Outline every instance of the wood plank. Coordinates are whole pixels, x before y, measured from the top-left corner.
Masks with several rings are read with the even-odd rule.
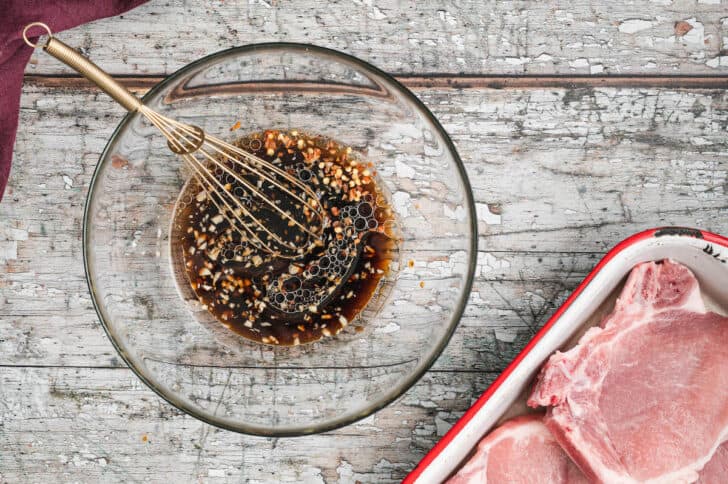
[[[0,448],[0,482],[65,482],[81,480],[89,482],[307,482],[380,483],[399,482],[413,466],[470,404],[473,396],[479,394],[496,376],[491,373],[430,373],[396,403],[358,423],[330,433],[292,439],[267,439],[241,435],[214,428],[176,410],[151,392],[128,369],[70,368],[0,368]]]
[[[281,4],[275,1],[243,3],[218,0],[214,2],[153,1],[117,18],[101,20],[59,35],[68,44],[77,46],[111,72],[130,75],[168,74],[199,57],[237,45],[269,41],[306,42],[340,50],[368,61],[389,72],[425,75],[430,73],[519,75],[526,74],[592,74],[596,75],[645,74],[711,74],[728,72],[728,20],[724,1],[654,1],[646,8],[643,3],[620,0],[599,5],[582,1],[572,3],[567,10],[557,2],[484,2],[471,0],[444,4],[395,0],[335,2],[314,6],[303,0]],[[36,74],[69,73],[68,69],[41,53],[35,53],[26,72]]]
[[[594,75],[534,75],[518,76],[496,75],[466,75],[432,74],[427,76],[411,75],[399,75],[394,78],[413,91],[433,89],[504,89],[515,88],[519,89],[532,88],[538,89],[555,88],[569,89],[603,87],[638,88],[709,89],[728,89],[728,76],[722,75],[705,76],[685,75],[674,76],[654,75],[631,76],[623,75],[598,76]],[[43,75],[27,74],[24,78],[24,84],[41,87],[80,90],[94,90],[99,89],[84,78],[74,75]],[[123,85],[137,94],[142,95],[165,78],[157,76],[117,76],[117,80]]]
[[[467,166],[479,208],[480,252],[474,291],[460,327],[436,368],[447,371],[468,368],[480,371],[500,371],[608,248],[635,231],[666,224],[698,226],[727,234],[728,96],[724,90],[651,88],[515,89],[503,90],[475,89],[423,89],[418,93],[451,134]],[[101,94],[29,84],[24,91],[15,160],[8,192],[0,210],[0,365],[63,365],[115,367],[122,365],[97,322],[84,281],[81,248],[81,221],[86,189],[99,154],[123,111]]]

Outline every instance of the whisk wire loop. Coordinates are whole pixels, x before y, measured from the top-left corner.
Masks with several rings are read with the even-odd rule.
[[[280,256],[294,257],[301,254],[320,234],[324,218],[315,192],[307,185],[273,164],[212,136],[206,135],[200,128],[172,120],[142,105],[138,111],[154,124],[167,139],[170,149],[181,156],[193,170],[195,176],[208,197],[231,226],[238,228],[257,247]],[[265,205],[277,214],[286,224],[297,228],[306,235],[306,239],[286,241],[273,231],[249,210],[241,200],[230,192],[230,187],[220,181],[209,169],[213,166],[236,182],[261,205]],[[243,176],[242,172],[254,173],[260,182],[264,181],[290,197],[293,202],[307,208],[313,219],[304,224],[289,211],[280,207],[257,187]],[[284,185],[264,170],[281,176],[287,181]],[[223,159],[240,168],[238,172],[223,162]],[[265,236],[265,240],[259,236],[260,231]],[[299,194],[291,188],[297,187]],[[250,227],[251,222],[256,229]]]

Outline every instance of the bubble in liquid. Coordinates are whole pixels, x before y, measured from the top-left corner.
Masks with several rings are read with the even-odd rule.
[[[298,290],[302,287],[302,283],[301,279],[297,276],[292,276],[286,279],[284,283],[285,285],[284,289],[289,292],[293,292]]]
[[[373,219],[369,219],[367,223],[367,228],[371,230],[376,230],[374,229],[378,228],[378,222],[376,219],[372,218]]]
[[[298,176],[301,181],[307,182],[311,180],[313,175],[312,175],[311,171],[307,169],[303,169],[298,172]]]
[[[330,266],[331,262],[329,258],[330,257],[325,256],[320,259],[318,264],[321,269],[325,269]]]
[[[373,214],[373,208],[371,204],[367,203],[360,203],[357,207],[357,212],[359,216],[367,218],[367,217],[371,217]]]
[[[364,231],[367,227],[367,222],[365,219],[361,218],[357,218],[354,223],[355,228],[359,231]]]
[[[245,190],[240,186],[236,186],[233,190],[233,194],[242,201],[243,201],[243,197],[245,194]]]
[[[250,148],[255,151],[259,150],[262,146],[262,141],[258,139],[252,139],[250,143]]]

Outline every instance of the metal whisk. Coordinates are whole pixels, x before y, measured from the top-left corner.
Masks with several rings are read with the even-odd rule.
[[[35,22],[24,27],[23,38],[33,49],[39,46],[29,40],[27,35],[30,28],[38,26],[46,30],[48,40],[42,47],[46,52],[77,71],[96,85],[129,111],[140,113],[162,132],[168,141],[168,147],[186,162],[209,200],[232,228],[238,231],[243,239],[258,248],[280,257],[294,258],[305,254],[320,241],[325,218],[324,211],[313,189],[285,169],[211,135],[196,126],[185,124],[166,117],[147,107],[135,96],[92,62],[66,44],[55,38],[47,24]]]

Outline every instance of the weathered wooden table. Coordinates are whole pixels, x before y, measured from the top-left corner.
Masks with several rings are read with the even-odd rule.
[[[621,0],[599,6],[586,2],[547,3],[458,1],[444,3],[368,0],[316,5],[310,1],[204,2],[154,1],[126,15],[91,24],[60,35],[141,92],[182,65],[217,50],[246,43],[277,40],[308,42],[339,49],[364,59],[396,75],[424,101],[450,132],[466,164],[478,204],[480,251],[474,288],[467,311],[450,345],[429,373],[399,401],[362,422],[328,434],[292,439],[255,438],[219,430],[180,413],[151,392],[123,365],[100,327],[84,281],[81,248],[81,220],[87,185],[103,146],[123,114],[122,109],[48,57],[34,56],[27,70],[13,170],[8,191],[0,207],[0,482],[117,481],[184,482],[387,482],[400,480],[486,387],[606,251],[621,239],[641,229],[668,224],[695,226],[728,234],[728,3],[717,0],[632,2]]]

